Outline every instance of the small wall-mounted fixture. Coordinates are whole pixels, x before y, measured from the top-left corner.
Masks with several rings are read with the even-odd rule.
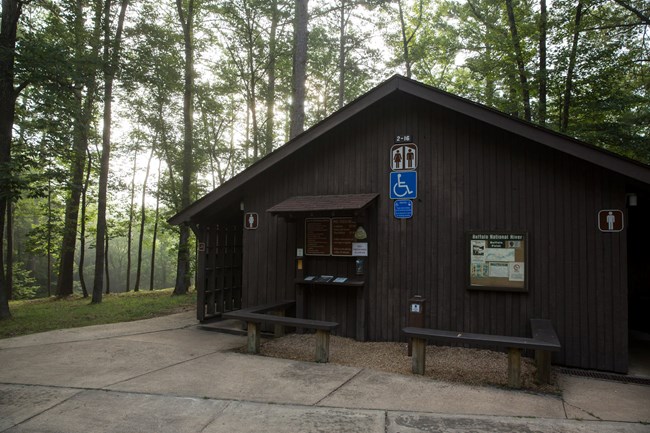
[[[634,193],[629,193],[631,194],[627,194],[627,202],[629,207],[634,207],[638,205],[638,198],[636,194]]]
[[[363,226],[359,225],[355,232],[354,236],[357,241],[359,241],[367,239],[367,234]]]
[[[244,211],[245,210],[244,203],[242,200],[240,203],[240,211]]]

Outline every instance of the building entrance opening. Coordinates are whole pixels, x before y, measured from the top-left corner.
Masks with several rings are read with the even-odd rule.
[[[638,376],[650,377],[650,271],[648,267],[650,260],[650,194],[637,194],[628,208],[627,238],[628,248],[628,311],[630,360],[628,374]],[[637,205],[633,205],[635,200]]]

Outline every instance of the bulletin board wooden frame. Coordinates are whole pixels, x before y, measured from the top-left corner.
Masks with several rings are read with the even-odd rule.
[[[516,292],[528,292],[528,285],[530,269],[528,261],[528,248],[529,244],[528,233],[524,232],[498,231],[473,231],[467,233],[466,247],[469,267],[467,271],[468,279],[468,289],[473,290],[505,291]]]

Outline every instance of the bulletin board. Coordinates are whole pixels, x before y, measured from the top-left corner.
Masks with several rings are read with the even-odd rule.
[[[347,217],[338,217],[334,218],[305,218],[305,254],[316,256],[353,256],[353,242],[355,242],[354,236],[357,226],[356,219]]]
[[[469,254],[469,288],[476,290],[497,290],[526,292],[528,288],[528,280],[527,273],[528,269],[527,254],[528,238],[527,233],[503,232],[469,232],[467,246]]]

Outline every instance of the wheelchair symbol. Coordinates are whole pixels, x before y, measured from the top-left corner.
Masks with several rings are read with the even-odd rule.
[[[417,181],[416,172],[391,172],[391,184],[390,197],[391,199],[410,198],[416,198],[416,187]]]
[[[401,173],[397,173],[397,183],[394,184],[393,189],[393,194],[398,197],[403,197],[409,194],[413,194],[413,191],[410,190],[407,183],[401,181]]]

